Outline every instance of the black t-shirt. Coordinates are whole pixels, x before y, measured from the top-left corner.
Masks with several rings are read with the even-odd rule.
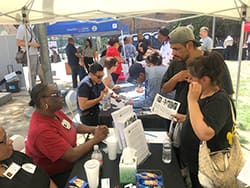
[[[232,130],[233,123],[230,103],[227,95],[222,89],[213,95],[203,99],[199,99],[199,105],[202,113],[204,117],[204,121],[215,131],[215,136],[211,140],[207,141],[208,146],[211,151],[217,151],[229,147],[226,137],[227,132]],[[189,167],[193,168],[198,171],[198,154],[200,141],[193,131],[192,126],[190,120],[189,114],[188,113],[186,120],[183,125],[183,128],[181,132],[181,146],[183,153],[184,158],[187,163]]]
[[[50,183],[50,179],[46,172],[41,168],[37,166],[34,174],[29,173],[24,170],[21,168],[17,173],[11,180],[5,177],[0,177],[0,187],[3,188],[49,188]],[[12,162],[14,162],[19,165],[22,166],[22,164],[27,163],[32,163],[32,159],[26,155],[20,152],[16,151],[14,151],[11,157],[5,160],[1,161],[0,162],[2,164],[6,164],[4,165],[10,166]]]
[[[178,113],[182,114],[186,114],[187,108],[187,96],[189,83],[185,81],[181,82],[178,82],[176,85],[175,89],[176,91],[175,96],[175,100],[181,103],[179,108]],[[166,82],[170,80],[174,75],[183,70],[186,70],[186,63],[184,62],[171,62],[168,68],[163,77],[161,86],[162,85]]]
[[[100,95],[101,91],[105,89],[105,86],[102,81],[100,84],[94,84],[89,76],[86,76],[80,83],[78,89],[78,93],[77,93],[79,97],[84,97],[89,99],[90,100],[98,98]],[[92,107],[88,109],[81,111],[79,105],[77,101],[78,110],[80,113],[80,115],[88,115],[90,112],[92,115],[94,114],[98,116],[99,110],[99,103],[98,103]]]
[[[68,60],[69,65],[77,66],[81,66],[79,64],[79,58],[74,54],[77,53],[77,50],[74,45],[73,45],[69,43],[66,48],[66,53]]]

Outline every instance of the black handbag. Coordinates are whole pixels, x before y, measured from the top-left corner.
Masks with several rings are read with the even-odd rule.
[[[27,65],[27,58],[26,51],[25,51],[21,49],[20,48],[16,54],[16,61],[18,64]]]
[[[24,65],[22,66],[27,65],[27,56],[26,52],[27,54],[26,50],[20,48],[22,47],[18,46],[18,50],[16,54],[16,58],[15,58],[17,63],[20,64]],[[26,27],[26,29],[30,32],[31,36],[31,39],[28,41],[31,42],[33,37],[33,36],[31,31]],[[28,46],[28,50],[30,47],[31,46]]]

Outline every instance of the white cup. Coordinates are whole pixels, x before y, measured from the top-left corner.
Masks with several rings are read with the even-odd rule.
[[[90,159],[92,160],[89,160],[84,163],[84,167],[86,174],[89,188],[97,188],[99,184],[99,173],[100,163],[99,161],[95,159]]]
[[[117,140],[115,136],[111,136],[106,139],[106,140],[108,151],[108,156],[109,160],[115,160],[117,156]]]

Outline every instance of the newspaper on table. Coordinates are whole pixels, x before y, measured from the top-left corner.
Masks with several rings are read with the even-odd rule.
[[[173,117],[170,115],[176,114],[179,108],[180,104],[180,102],[167,98],[159,94],[156,94],[152,105],[151,110],[153,113],[158,115],[164,118],[171,120],[173,120]]]

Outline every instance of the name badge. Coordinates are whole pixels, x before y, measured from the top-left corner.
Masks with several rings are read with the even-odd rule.
[[[34,173],[36,169],[36,165],[35,165],[31,163],[26,163],[22,165],[22,169],[29,173],[34,174]]]
[[[61,123],[63,127],[69,130],[71,127],[71,125],[67,120],[63,119],[62,123]]]
[[[17,164],[13,162],[9,167],[3,174],[3,175],[9,179],[12,179],[20,169],[22,167]]]

